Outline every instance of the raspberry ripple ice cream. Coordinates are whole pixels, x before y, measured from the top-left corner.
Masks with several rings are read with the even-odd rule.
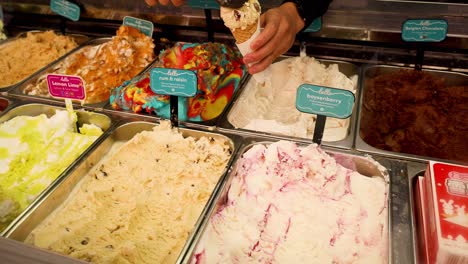
[[[250,130],[259,131],[304,138],[311,138],[314,131],[316,116],[299,112],[295,106],[296,91],[300,84],[306,83],[349,90],[355,93],[357,86],[357,75],[350,78],[340,72],[337,64],[326,66],[318,61],[311,57],[294,57],[282,60],[271,65],[271,71],[264,84],[260,84],[254,78],[250,80],[229,113],[228,120],[234,127]],[[345,119],[327,118],[323,139],[329,142],[342,140],[347,136],[350,123],[350,118]]]
[[[215,186],[226,169],[231,153],[230,145],[225,139],[205,136],[199,138],[185,137],[175,129],[171,129],[169,122],[163,122],[151,131],[143,131],[119,147],[87,174],[75,188],[65,202],[38,226],[25,241],[30,244],[94,263],[174,263],[193,229]]]
[[[192,70],[196,72],[198,79],[198,92],[193,98],[179,98],[179,120],[202,121],[211,120],[219,116],[230,101],[235,91],[239,89],[240,83],[247,71],[240,54],[236,49],[220,43],[176,43],[174,47],[161,52],[159,59],[153,67],[170,68]],[[170,109],[169,96],[156,94],[150,88],[150,70],[143,75],[123,84],[112,90],[110,100],[112,108],[127,111],[153,113],[162,118],[169,118]]]
[[[279,141],[268,146],[257,144],[247,151],[236,164],[226,197],[222,197],[222,203],[214,213],[192,256],[192,263],[373,263],[388,263],[388,228],[387,185],[383,177],[367,177],[340,165],[337,161],[315,145],[300,147],[291,142]]]

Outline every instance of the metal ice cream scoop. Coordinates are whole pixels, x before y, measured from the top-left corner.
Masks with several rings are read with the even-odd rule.
[[[220,6],[224,7],[233,8],[238,8],[242,7],[244,3],[248,1],[249,0],[216,0],[220,5]]]

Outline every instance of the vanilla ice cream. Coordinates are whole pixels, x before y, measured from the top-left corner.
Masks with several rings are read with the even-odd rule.
[[[169,122],[165,122],[150,131],[141,132],[122,145],[94,170],[84,177],[65,202],[31,233],[26,242],[30,244],[94,263],[175,263],[177,258],[220,177],[224,172],[230,157],[230,147],[226,139],[205,137],[198,138],[186,137],[170,128]]]
[[[234,127],[296,137],[312,138],[315,125],[316,116],[299,112],[295,107],[297,87],[305,83],[335,88],[345,89],[355,93],[358,79],[357,75],[350,78],[340,72],[337,64],[326,66],[312,57],[292,57],[271,65],[270,76],[267,76],[265,84],[258,84],[255,79],[251,79],[228,115],[228,120]],[[323,140],[328,142],[343,140],[347,135],[350,122],[350,118],[345,119],[327,118]]]
[[[233,178],[228,188],[227,196],[223,196],[196,248],[192,259],[192,263],[330,263],[388,263],[388,228],[387,185],[383,177],[367,177],[344,167],[315,145],[300,147],[291,142],[279,141],[268,146],[257,144],[247,151],[237,163],[233,172]]]

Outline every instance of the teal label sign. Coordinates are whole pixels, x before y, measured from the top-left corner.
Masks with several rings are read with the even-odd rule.
[[[314,114],[343,119],[347,118],[352,114],[355,98],[354,94],[351,91],[340,89],[326,87],[308,84],[303,84],[298,87],[296,98],[296,107],[299,111],[307,113]]]
[[[133,27],[139,30],[144,34],[150,37],[152,37],[154,26],[152,22],[145,20],[129,16],[125,16],[123,20],[123,25]]]
[[[219,4],[214,0],[188,0],[188,4],[191,8],[208,9],[218,9],[219,11],[220,7]]]
[[[438,42],[442,41],[446,38],[448,27],[447,21],[440,19],[436,20],[422,19],[411,19],[404,22],[402,28],[402,39],[407,42]]]
[[[186,97],[190,97],[194,96],[197,92],[197,77],[195,72],[188,70],[172,69],[162,68],[155,68],[151,70],[150,77],[150,86],[152,91],[159,94]]]
[[[314,19],[312,23],[303,31],[305,32],[317,32],[321,30],[322,26],[322,17],[317,17],[319,18]]]
[[[64,0],[51,0],[50,3],[50,7],[53,12],[69,19],[73,21],[78,21],[80,17],[80,7],[77,5],[68,1]]]

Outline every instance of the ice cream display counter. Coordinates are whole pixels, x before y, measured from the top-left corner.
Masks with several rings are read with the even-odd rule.
[[[418,183],[429,185],[429,161],[465,166],[468,161],[468,5],[457,1],[333,1],[326,14],[298,36],[291,49],[275,61],[263,75],[250,75],[242,59],[245,54],[237,33],[233,34],[224,24],[216,1],[187,1],[182,7],[162,6],[151,7],[141,1],[40,1],[0,1],[7,38],[0,45],[0,106],[0,255],[9,263],[306,263],[443,263],[426,261],[426,242],[421,222],[424,190]],[[354,106],[346,119],[327,117],[320,146],[311,142],[319,117],[296,110],[297,89],[303,84],[344,90],[354,96]],[[194,96],[177,98],[178,111],[174,116],[174,99],[153,87],[155,70],[166,70],[176,79],[177,70],[189,70],[196,79]],[[83,82],[87,100],[68,103],[51,95],[49,75],[78,76]],[[438,42],[405,41],[404,27],[412,18],[426,28],[434,21],[449,25],[447,35]],[[460,245],[467,242],[464,210],[457,204],[450,216],[459,215],[451,230],[461,230],[452,240]],[[458,196],[468,195],[468,176],[460,172],[451,178]],[[51,8],[52,2],[80,10],[78,18],[72,20],[58,15]],[[122,24],[129,16],[153,22],[150,29],[136,25]],[[278,5],[282,1],[260,1],[262,13]],[[462,250],[454,253],[461,264],[468,259],[468,252]]]

